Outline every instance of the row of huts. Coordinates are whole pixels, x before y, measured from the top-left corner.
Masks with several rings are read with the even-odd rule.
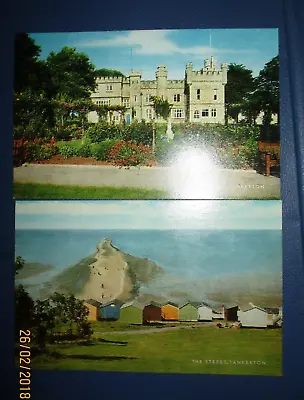
[[[131,324],[140,324],[155,323],[163,321],[172,321],[189,322],[206,321],[223,320],[229,322],[240,322],[242,327],[259,327],[264,328],[279,325],[282,321],[282,308],[278,308],[260,307],[250,303],[248,308],[242,310],[238,305],[232,304],[224,304],[219,308],[214,308],[207,303],[189,302],[179,305],[169,301],[162,304],[152,301],[145,303],[135,300],[125,303],[115,300],[105,303],[101,303],[95,300],[89,299],[84,302],[89,311],[88,319],[91,321],[104,320],[118,320],[121,322]]]

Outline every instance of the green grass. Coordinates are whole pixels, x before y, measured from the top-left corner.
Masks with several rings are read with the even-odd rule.
[[[17,199],[163,199],[168,198],[168,194],[165,191],[149,189],[144,189],[125,187],[99,187],[89,186],[87,187],[83,186],[61,185],[30,183],[19,183],[15,182],[13,188],[14,194],[14,198]]]
[[[89,345],[73,344],[49,345],[49,354],[32,357],[31,365],[33,369],[65,369],[140,372],[193,373],[221,374],[260,375],[282,375],[282,334],[281,330],[248,330],[220,329],[213,327],[200,327],[202,328],[184,329],[179,330],[137,335],[119,334],[103,334],[101,339],[95,338]],[[226,360],[226,364],[215,364],[216,360]],[[261,365],[249,364],[250,361],[263,362]],[[248,364],[239,364],[240,361],[248,362]],[[214,360],[214,362],[206,363],[206,360]]]
[[[33,183],[24,183],[14,182],[13,190],[15,200],[24,199],[167,199],[172,198],[166,191],[154,189],[148,189],[125,187],[104,187],[84,186],[60,185]],[[243,195],[244,196],[228,196],[222,199],[233,200],[240,200],[244,199],[248,200],[252,199],[267,200],[280,200],[280,196],[267,196],[255,197]]]

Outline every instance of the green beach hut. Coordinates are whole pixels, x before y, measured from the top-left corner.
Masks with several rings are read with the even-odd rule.
[[[179,321],[197,321],[198,319],[198,308],[200,304],[201,303],[195,302],[187,302],[179,307]]]
[[[133,300],[122,305],[120,309],[120,316],[119,321],[123,323],[132,324],[139,324],[141,325],[143,321],[143,309],[144,305],[135,300]]]

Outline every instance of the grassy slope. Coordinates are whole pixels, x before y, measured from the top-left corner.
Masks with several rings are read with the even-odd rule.
[[[52,270],[54,267],[51,265],[44,264],[40,263],[25,263],[23,268],[19,271],[16,277],[16,279],[24,279],[29,278],[48,271]]]
[[[46,297],[49,293],[47,292],[52,292],[56,291],[62,293],[72,293],[76,295],[81,292],[84,286],[89,279],[90,274],[90,270],[89,266],[96,261],[94,257],[90,256],[85,258],[75,265],[68,268],[56,276],[50,283],[50,288],[46,289],[45,293],[41,294]]]
[[[95,340],[92,346],[82,346],[78,344],[68,345],[53,345],[49,348],[57,353],[57,358],[50,356],[39,356],[32,359],[32,368],[47,369],[68,369],[143,372],[192,373],[204,373],[270,375],[281,375],[282,349],[281,330],[248,330],[218,329],[214,327],[197,328],[180,330],[137,335],[119,334],[103,335],[104,342]],[[212,363],[206,364],[206,360],[249,361],[263,361],[267,365],[260,365],[216,364]],[[194,362],[193,360],[201,360],[201,362]]]

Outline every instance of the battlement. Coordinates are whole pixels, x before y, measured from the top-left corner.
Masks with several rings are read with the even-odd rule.
[[[184,80],[168,80],[167,83],[167,87],[170,88],[183,88],[184,86]]]
[[[119,76],[107,76],[105,77],[98,77],[96,80],[97,83],[109,82],[114,83],[120,83],[128,80],[126,78]]]
[[[144,80],[146,81],[141,81],[141,87],[144,88],[156,88],[156,84],[157,85],[155,80]]]
[[[142,75],[143,74],[139,71],[137,71],[131,70],[130,73],[130,77],[141,77]]]

